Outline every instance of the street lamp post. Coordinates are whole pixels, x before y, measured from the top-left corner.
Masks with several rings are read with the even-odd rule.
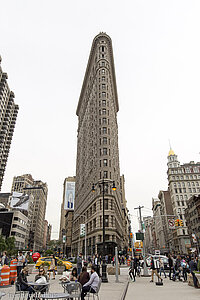
[[[116,189],[115,182],[111,180],[102,178],[104,179],[97,182],[98,183],[93,183],[92,187],[92,191],[95,192],[95,186],[98,185],[99,187],[102,186],[102,190],[103,204],[102,206],[103,210],[103,229],[102,227],[103,235],[103,256],[102,273],[102,282],[108,282],[107,273],[106,268],[107,270],[107,266],[105,260],[105,254],[106,256],[105,249],[105,203],[104,205],[105,199],[104,200],[105,192],[105,186],[107,186],[112,183],[112,190],[115,191]]]

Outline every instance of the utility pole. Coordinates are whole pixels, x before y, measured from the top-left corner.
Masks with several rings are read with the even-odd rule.
[[[146,263],[145,250],[144,239],[143,241],[143,251],[144,267],[144,271],[143,276],[147,277],[149,276],[148,271],[148,269]],[[138,209],[139,211],[140,225],[140,229],[143,234],[143,225],[142,220],[141,209],[145,207],[144,206],[140,206],[136,208],[133,209]]]
[[[141,232],[143,232],[142,219],[141,213],[141,209],[145,207],[144,206],[140,206],[136,208],[133,209],[138,209],[139,211],[140,224],[140,228]]]

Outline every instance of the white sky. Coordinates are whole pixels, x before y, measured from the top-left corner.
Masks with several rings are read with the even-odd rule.
[[[90,0],[36,0],[32,1],[26,0],[0,0],[0,51],[3,71],[8,73],[8,82],[16,97],[15,101],[20,107],[3,184],[2,192],[10,192],[13,176],[31,173],[34,179],[47,182],[49,190],[46,219],[53,224],[53,238],[58,236],[60,216],[60,206],[62,199],[64,177],[75,175],[77,119],[76,110],[93,38],[101,31],[105,32],[112,38],[120,109],[118,114],[120,159],[121,173],[125,175],[126,183],[126,196],[130,212],[133,216],[134,231],[138,228],[135,208],[139,204],[151,209],[152,196],[156,198],[160,189],[167,189],[167,156],[169,149],[169,139],[181,163],[200,160],[199,120],[200,78],[200,0],[135,0],[125,1],[104,0],[98,1]],[[145,209],[142,214],[149,215],[152,211]]]

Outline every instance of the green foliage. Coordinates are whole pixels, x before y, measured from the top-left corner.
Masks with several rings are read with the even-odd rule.
[[[200,273],[200,258],[198,261],[197,268]]]
[[[0,252],[4,252],[2,251],[6,250],[6,244],[5,240],[1,234],[0,236]]]
[[[13,237],[9,237],[5,240],[6,246],[6,248],[8,255],[12,255],[15,254],[16,250],[15,249],[15,238]]]
[[[54,253],[53,250],[49,249],[47,251],[46,249],[45,256],[48,256]]]

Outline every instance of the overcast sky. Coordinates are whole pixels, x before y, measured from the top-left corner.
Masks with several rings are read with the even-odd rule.
[[[9,88],[15,92],[15,101],[20,107],[4,179],[2,192],[10,192],[13,176],[30,173],[35,180],[41,180],[48,183],[48,201],[46,218],[53,226],[53,239],[58,236],[64,177],[75,175],[76,160],[77,122],[76,110],[93,38],[100,32],[105,32],[112,38],[119,100],[119,111],[118,115],[120,159],[121,174],[125,174],[128,207],[132,216],[134,231],[138,230],[137,213],[133,208],[144,204],[143,215],[149,215],[153,197],[157,197],[159,190],[167,190],[167,157],[169,149],[169,140],[181,163],[200,160],[199,118],[200,80],[200,0],[135,0],[125,1],[103,0],[99,1],[91,0],[33,0],[0,0],[0,50],[3,71],[8,73]]]

